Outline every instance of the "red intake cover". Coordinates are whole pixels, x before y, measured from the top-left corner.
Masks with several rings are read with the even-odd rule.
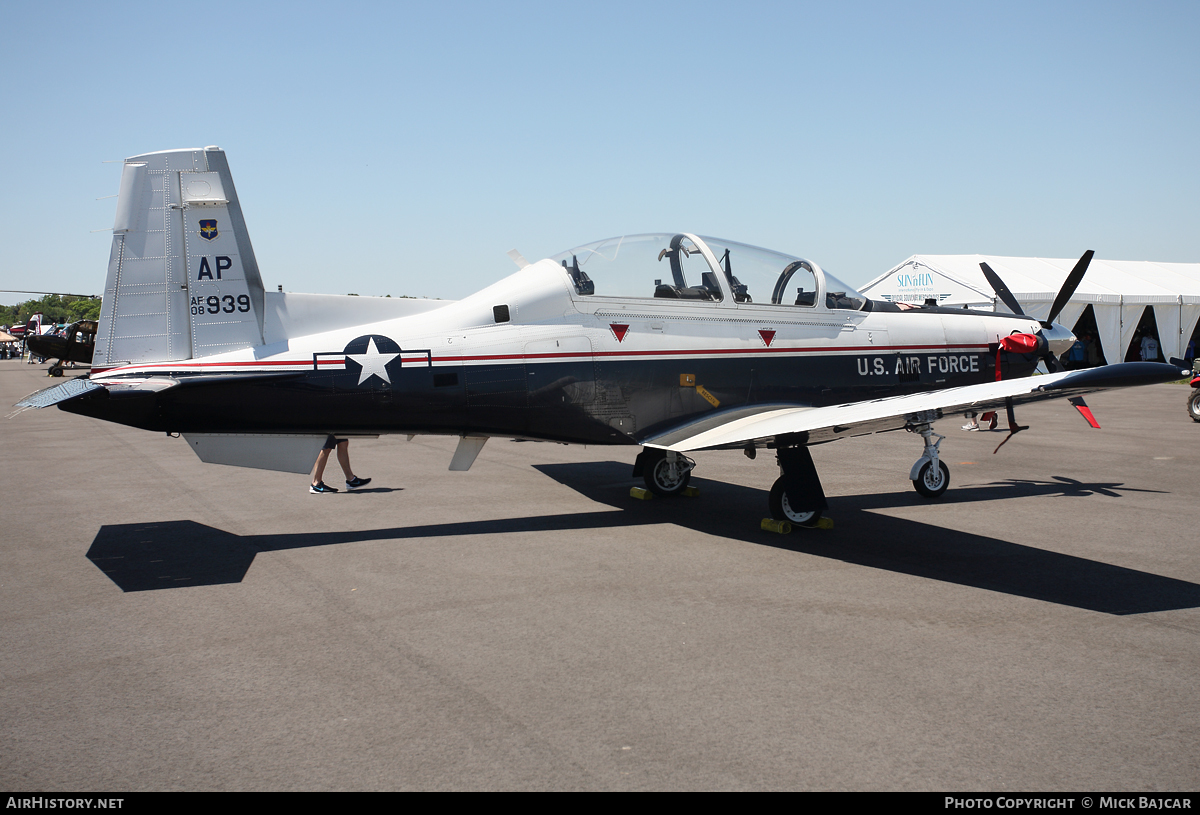
[[[1001,339],[1000,345],[1003,350],[1020,353],[1032,353],[1036,351],[1038,346],[1038,339],[1035,335],[1026,333],[1019,333],[1007,336]]]
[[[1001,381],[1001,351],[1007,351],[1021,353],[1027,353],[1036,352],[1038,345],[1038,337],[1032,334],[1024,333],[1016,333],[1002,338],[996,351],[996,371],[995,376],[997,381]]]

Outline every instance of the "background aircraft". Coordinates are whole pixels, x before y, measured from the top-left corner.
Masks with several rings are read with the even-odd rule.
[[[91,375],[50,388],[20,402],[21,407],[49,406],[155,431],[181,434],[204,461],[308,473],[327,435],[448,434],[461,437],[450,469],[467,470],[488,438],[495,436],[596,444],[642,445],[633,470],[659,495],[682,492],[695,465],[688,452],[711,449],[775,450],[781,473],[768,499],[773,517],[804,525],[816,524],[827,503],[807,446],[879,431],[905,429],[922,437],[922,450],[909,475],[920,494],[937,498],[950,484],[933,423],[951,412],[1004,409],[1011,434],[1019,431],[1013,408],[1022,402],[1068,396],[1098,389],[1173,380],[1185,374],[1172,364],[1132,363],[1030,378],[1040,359],[1055,371],[1055,358],[1075,341],[1069,330],[1052,322],[1086,270],[1090,251],[1068,277],[1046,323],[1026,317],[998,277],[992,282],[1014,315],[871,302],[812,261],[726,240],[676,233],[625,236],[592,243],[531,264],[513,250],[518,272],[457,303],[265,292],[224,151],[212,147],[145,154],[125,160]]]
[[[48,369],[49,376],[62,377],[65,366],[69,362],[91,363],[92,359],[94,338],[97,330],[97,322],[93,320],[81,320],[70,324],[61,335],[31,335],[27,340],[27,345],[32,353],[45,358],[57,358],[58,362]]]

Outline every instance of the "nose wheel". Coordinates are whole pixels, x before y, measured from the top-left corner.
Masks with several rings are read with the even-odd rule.
[[[911,432],[918,433],[924,438],[924,448],[922,456],[913,466],[910,472],[910,478],[916,491],[925,498],[934,499],[944,494],[950,485],[949,468],[939,459],[939,445],[945,437],[934,432],[932,424],[922,423],[908,428]]]
[[[939,461],[925,461],[920,467],[917,478],[913,480],[914,489],[925,498],[938,498],[947,491],[949,484],[949,471],[946,463]]]

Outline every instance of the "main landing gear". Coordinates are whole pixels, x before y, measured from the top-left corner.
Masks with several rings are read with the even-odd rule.
[[[668,451],[656,448],[644,448],[635,461],[633,476],[642,476],[647,488],[656,495],[667,496],[680,495],[686,488],[690,480],[690,475],[695,466],[694,460],[673,451]]]
[[[816,527],[828,505],[814,464],[806,446],[778,447],[777,456],[781,474],[772,487],[769,496],[769,505],[771,517],[776,520],[786,520],[795,526]]]
[[[949,469],[939,458],[939,444],[946,437],[933,432],[932,424],[927,422],[908,426],[909,432],[918,433],[924,438],[924,450],[922,456],[912,467],[910,477],[917,492],[924,497],[932,499],[937,498],[945,493],[949,485]]]
[[[821,525],[822,517],[828,506],[820,479],[806,444],[797,439],[776,447],[780,475],[770,490],[768,501],[771,518],[777,521],[786,521],[793,526],[816,527]],[[934,433],[932,420],[941,417],[934,413],[910,417],[906,430],[921,435],[924,441],[923,454],[912,467],[909,476],[917,492],[925,498],[938,498],[946,492],[950,484],[949,467],[939,459],[939,447],[945,436]],[[676,452],[647,447],[637,456],[632,476],[643,478],[647,488],[657,496],[681,495],[687,487],[696,462]]]
[[[789,521],[793,526],[814,527],[819,525],[824,511],[829,507],[810,454],[803,444],[777,448],[777,456],[781,475],[769,492],[769,507],[772,518],[778,521]],[[648,490],[659,496],[681,495],[687,487],[695,463],[692,459],[677,453],[656,448],[644,448],[635,461],[633,476],[642,478]]]

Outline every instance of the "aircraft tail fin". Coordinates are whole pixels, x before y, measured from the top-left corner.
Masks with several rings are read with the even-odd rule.
[[[102,369],[124,364],[188,359],[263,344],[264,289],[225,154],[218,147],[147,153],[126,159],[123,169],[108,269],[92,367]]]

